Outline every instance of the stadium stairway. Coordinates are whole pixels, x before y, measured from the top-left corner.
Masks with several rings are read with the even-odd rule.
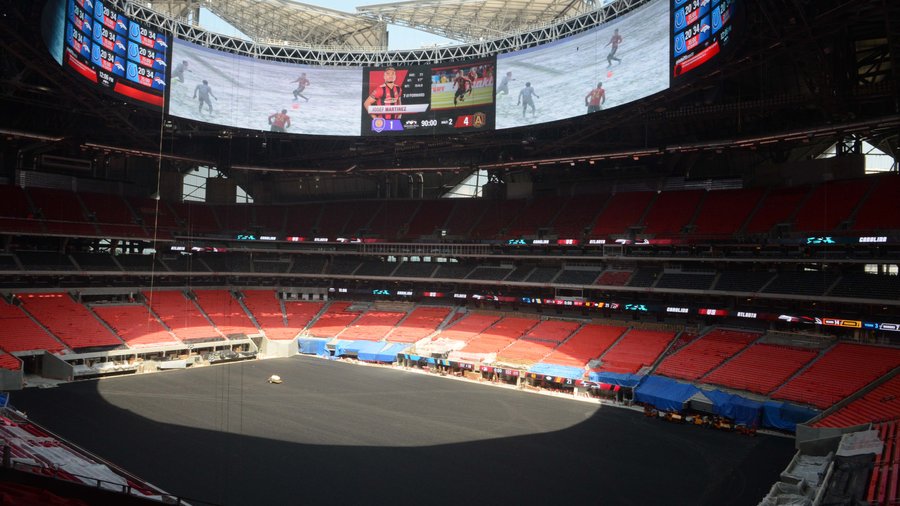
[[[735,235],[739,236],[745,236],[747,228],[762,207],[772,189],[766,187],[766,190],[761,194],[753,208],[735,232]]]
[[[262,333],[262,327],[256,319],[254,315],[246,305],[243,299],[243,294],[239,291],[231,292],[232,296],[247,316],[251,322],[257,329],[258,333]]]
[[[780,385],[770,391],[769,395],[777,391],[801,375],[817,362],[829,351],[840,343],[835,342],[830,345],[820,350],[817,356],[811,360],[789,377]]]
[[[900,372],[900,366],[890,372],[876,379],[869,384],[825,410],[812,420],[807,425],[824,427],[843,426],[851,425],[846,423],[827,423],[827,419],[831,417],[840,418],[840,413],[858,401],[885,384],[896,381]],[[880,418],[868,420],[860,420],[859,423],[873,422],[883,422],[884,418],[888,418],[891,413],[884,412]],[[890,418],[897,415],[895,412]],[[852,425],[858,425],[854,421]]]

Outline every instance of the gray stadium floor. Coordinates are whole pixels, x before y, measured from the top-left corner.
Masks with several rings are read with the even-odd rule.
[[[300,356],[76,383],[12,393],[11,403],[37,423],[175,495],[223,505],[332,504],[449,504],[454,503],[652,505],[756,505],[793,455],[793,439],[765,436],[752,437],[649,419],[637,412],[397,370],[360,366]],[[285,383],[273,386],[265,381],[272,374],[280,375]]]

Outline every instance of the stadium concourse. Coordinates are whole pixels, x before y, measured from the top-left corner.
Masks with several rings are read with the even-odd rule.
[[[900,92],[900,3],[880,0],[752,1],[609,0],[577,2],[432,0],[360,7],[352,14],[285,1],[9,0],[0,7],[0,380],[0,502],[16,504],[313,504],[452,503],[738,505],[900,504],[900,120],[895,103]],[[387,52],[387,22],[432,31],[463,43]],[[204,24],[209,12],[234,26],[242,37],[224,35]]]

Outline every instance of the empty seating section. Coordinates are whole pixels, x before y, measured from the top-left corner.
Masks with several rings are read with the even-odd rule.
[[[155,291],[142,293],[153,311],[175,334],[181,341],[202,340],[212,340],[221,339],[221,335],[200,312],[192,300],[188,299],[182,291]]]
[[[288,328],[285,323],[285,318],[282,309],[281,302],[277,299],[276,294],[273,290],[242,290],[243,301],[269,339],[279,340],[284,339],[291,339],[297,335],[300,329]]]
[[[284,301],[285,314],[289,328],[296,328],[300,330],[304,329],[315,317],[321,311],[325,304],[324,302],[314,301]]]
[[[547,320],[541,322],[522,337],[523,340],[541,342],[549,342],[555,345],[561,343],[571,336],[580,326],[578,322],[551,320]]]
[[[340,334],[340,339],[377,341],[381,340],[408,314],[400,312],[374,311],[369,311],[364,314],[344,331]]]
[[[595,281],[601,273],[601,269],[563,269],[557,277],[555,278],[554,283],[561,284],[566,284],[587,285],[594,284]]]
[[[709,290],[716,275],[710,274],[676,273],[669,272],[663,274],[655,286],[657,288],[683,289],[702,290]]]
[[[776,224],[788,223],[798,206],[810,191],[808,187],[800,188],[784,188],[772,190],[763,200],[745,228],[745,232],[751,234],[764,234],[770,232]]]
[[[763,194],[762,189],[734,189],[730,190],[709,191],[702,204],[693,227],[692,233],[693,237],[723,237],[732,236],[738,233],[758,204]]]
[[[328,260],[324,257],[312,257],[298,256],[294,255],[290,272],[294,273],[317,274],[321,274],[325,268]]]
[[[104,327],[85,306],[74,301],[67,293],[43,293],[41,294],[17,294],[26,310],[36,319],[69,347],[73,349],[104,347],[120,347],[124,343]]]
[[[286,211],[291,208],[286,206],[272,205],[257,205],[252,206],[254,214],[254,224],[261,233],[261,235],[268,235],[281,236],[285,231]],[[313,227],[309,227],[307,231],[302,232],[298,230],[293,231],[291,235],[301,235],[308,232]],[[301,206],[294,206],[295,208]]]
[[[563,197],[552,196],[546,198],[530,200],[526,204],[518,216],[507,226],[507,237],[535,236],[539,228],[548,228],[556,214],[567,200]]]
[[[498,281],[504,279],[511,273],[512,269],[505,267],[501,267],[479,266],[472,270],[467,276],[468,279],[494,280]]]
[[[176,230],[181,228],[177,217],[165,202],[149,198],[132,197],[126,199],[129,203],[132,209],[137,213],[138,217],[152,237],[155,228],[162,232],[163,235],[169,235]]]
[[[287,236],[310,236],[315,231],[321,230],[321,226],[319,225],[320,215],[325,206],[318,204],[303,204],[299,205],[287,206],[285,210],[285,220],[284,229]],[[339,226],[344,226],[342,221]],[[342,206],[346,208],[350,206]]]
[[[604,206],[609,198],[609,195],[581,195],[572,197],[563,204],[552,224],[553,230],[559,238],[580,238],[585,234],[585,229],[593,225],[594,219]]]
[[[381,206],[377,213],[371,217],[371,221],[368,226],[370,233],[382,238],[389,239],[396,239],[400,234],[401,228],[407,224],[420,205],[420,201],[386,201]],[[428,205],[427,202],[421,205]]]
[[[424,236],[431,236],[438,230],[442,229],[455,204],[454,199],[444,199],[440,200],[423,202],[414,217],[409,222],[405,236],[409,238],[418,238]]]
[[[10,370],[13,371],[19,371],[22,367],[21,362],[14,356],[4,352],[0,350],[0,369]]]
[[[93,306],[93,311],[115,331],[129,346],[134,347],[148,346],[166,344],[179,344],[178,340],[168,332],[148,310],[147,306],[141,305],[109,306]]]
[[[27,192],[34,206],[35,211],[45,220],[63,221],[70,222],[82,222],[86,221],[82,206],[75,192],[69,191],[41,188],[27,188]]]
[[[823,295],[828,288],[837,280],[837,273],[827,272],[810,272],[782,272],[762,290],[766,293],[780,293],[802,295]]]
[[[446,328],[442,330],[438,337],[444,339],[451,340],[455,340],[467,342],[479,334],[483,332],[500,320],[500,316],[481,314],[469,313],[454,322]]]
[[[521,282],[525,280],[530,274],[534,270],[534,266],[526,265],[528,266],[521,266],[517,267],[510,272],[505,279],[507,281],[512,281]]]
[[[169,204],[183,223],[188,234],[215,234],[222,232],[222,227],[218,222],[212,207],[202,203],[178,203],[170,202]]]
[[[896,375],[871,390],[815,423],[814,427],[847,427],[869,423],[900,419],[900,375]]]
[[[474,226],[482,217],[484,213],[484,207],[482,203],[475,199],[456,199],[453,210],[445,223],[445,227],[447,234],[452,236],[467,237]]]
[[[868,346],[846,343],[839,343],[829,350],[809,367],[773,393],[772,398],[789,400],[807,404],[823,409],[827,408],[850,395],[900,365],[900,349],[875,346]]]
[[[70,260],[69,256],[63,253],[56,252],[34,251],[18,251],[16,255],[25,270],[43,270],[64,271],[75,270],[75,266]]]
[[[848,273],[842,275],[839,281],[831,290],[827,295],[838,297],[846,297],[895,300],[900,299],[900,279],[896,276],[859,273]]]
[[[496,362],[511,366],[527,367],[540,361],[554,350],[558,345],[554,343],[547,342],[531,341],[520,339],[513,342],[499,351],[496,358]]]
[[[759,338],[759,334],[723,329],[714,329],[666,358],[656,370],[656,373],[674,378],[683,379],[693,381],[703,376],[746,348],[750,343]]]
[[[793,230],[812,233],[819,232],[829,232],[837,228],[843,221],[848,219],[852,212],[869,190],[872,184],[871,178],[853,180],[831,181],[818,186],[800,208],[796,215]]]
[[[438,269],[435,272],[432,277],[437,278],[450,279],[454,280],[458,279],[465,278],[472,269],[470,265],[455,263],[444,263],[439,265]]]
[[[360,312],[351,312],[347,310],[352,304],[348,302],[335,301],[330,303],[325,311],[308,330],[309,335],[316,337],[333,337],[345,329],[355,320],[360,316]]]
[[[322,206],[322,215],[319,219],[319,223],[317,228],[319,236],[334,238],[340,235],[350,218],[353,214],[354,206],[345,204],[329,203]]]
[[[532,283],[549,283],[556,277],[559,272],[559,269],[554,267],[535,267],[530,273],[526,279],[527,282]]]
[[[43,230],[41,222],[31,211],[25,192],[21,187],[8,185],[0,185],[0,230],[12,232],[27,232],[39,233]]]
[[[865,503],[874,506],[891,506],[900,504],[900,480],[898,476],[900,472],[900,421],[894,420],[877,424],[872,428],[878,431],[879,437],[884,444],[882,453],[876,455],[867,493]]]
[[[332,260],[328,266],[328,273],[336,275],[351,275],[361,266],[361,260],[337,258]],[[295,259],[293,263],[297,264],[297,259]]]
[[[520,214],[527,201],[521,200],[490,201],[483,210],[483,215],[475,227],[471,232],[471,236],[476,239],[497,239],[503,237],[502,233],[515,218]]]
[[[590,235],[594,237],[606,237],[612,235],[620,235],[626,233],[629,227],[636,226],[647,208],[657,194],[650,192],[629,192],[614,195],[598,217]]]
[[[223,334],[256,334],[258,330],[248,316],[238,300],[234,298],[228,290],[194,290],[199,305],[209,318]]]
[[[199,255],[167,255],[158,257],[166,267],[169,270],[173,272],[211,272],[211,270]]]
[[[752,392],[760,394],[768,394],[780,386],[818,355],[818,351],[810,349],[771,344],[761,343],[753,345],[737,356],[706,376],[702,378],[703,382]]]
[[[594,324],[589,324],[584,326],[562,344],[548,356],[544,358],[543,362],[560,365],[578,367],[585,367],[589,361],[599,357],[611,347],[627,329],[623,327]]]
[[[632,271],[607,270],[603,272],[595,282],[596,285],[617,286],[625,286],[630,279],[633,273]]]
[[[97,223],[102,234],[118,237],[129,237],[144,238],[149,237],[143,228],[136,224],[136,220],[130,208],[123,198],[119,196],[85,192],[80,192],[78,195],[88,211]]]
[[[706,192],[699,190],[685,190],[681,191],[661,192],[644,219],[644,232],[648,234],[672,236],[682,233],[693,217]]]
[[[0,328],[2,328],[2,349],[8,352],[16,352],[38,350],[46,350],[52,352],[60,351],[65,348],[62,343],[49,334],[29,317],[26,313],[14,305],[0,299]]]
[[[121,271],[121,269],[116,263],[112,256],[108,254],[90,253],[79,253],[75,252],[71,256],[82,270],[89,271]]]
[[[393,271],[397,268],[398,264],[395,262],[390,262],[374,260],[370,261],[363,261],[361,266],[354,272],[354,275],[359,276],[372,276],[385,277],[390,276]]]
[[[675,332],[632,329],[625,334],[602,358],[602,366],[597,370],[620,373],[636,373],[643,367],[653,364],[672,341],[675,336]]]
[[[252,272],[252,260],[250,256],[238,253],[211,253],[202,255],[200,258],[213,272],[238,272],[247,273]]]
[[[852,228],[857,231],[878,232],[900,229],[900,208],[900,177],[895,174],[881,175],[876,179],[874,188],[858,210]]]
[[[461,351],[468,354],[484,354],[495,353],[505,348],[525,334],[530,329],[539,322],[531,319],[512,317],[505,317],[486,330],[469,341],[468,343]]]
[[[152,255],[128,254],[130,255],[122,254],[115,257],[117,262],[125,271],[148,272],[153,270],[166,272],[167,268]]]
[[[764,271],[724,271],[719,273],[719,279],[715,282],[714,290],[723,291],[750,292],[759,292],[775,275],[775,273]]]
[[[392,342],[413,343],[434,333],[449,314],[451,309],[446,307],[419,307],[415,309],[387,336],[387,340]]]
[[[378,214],[381,207],[383,207],[383,203],[376,201],[360,201],[352,204],[353,212],[346,223],[342,234],[351,237],[357,237],[367,230],[367,227],[374,215]]]
[[[631,277],[628,283],[628,286],[637,287],[649,287],[653,286],[661,275],[661,271],[654,269],[649,269],[643,268],[636,271]]]
[[[402,262],[397,268],[393,275],[396,277],[413,277],[418,278],[429,277],[433,274],[437,267],[437,264],[428,262]]]
[[[218,232],[239,233],[246,233],[250,231],[252,227],[252,209],[254,206],[247,204],[236,204],[232,205],[223,205],[209,206],[214,212],[222,229]]]

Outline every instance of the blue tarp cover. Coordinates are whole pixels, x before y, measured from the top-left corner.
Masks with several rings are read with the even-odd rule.
[[[772,428],[794,432],[798,423],[805,423],[820,413],[816,410],[787,403],[772,401],[768,401],[763,404],[762,411],[762,420],[763,426]]]
[[[304,354],[327,355],[326,346],[328,339],[300,338],[298,340],[299,352]]]
[[[533,373],[548,376],[559,377],[573,379],[582,379],[584,375],[584,369],[572,366],[567,366],[545,363],[536,363],[527,371]]]
[[[759,426],[762,404],[761,402],[745,398],[735,394],[732,394],[718,390],[701,390],[701,393],[713,402],[713,412],[718,415],[734,420],[736,424],[742,424],[755,427]]]
[[[696,393],[700,390],[693,385],[681,383],[665,378],[657,376],[648,376],[644,380],[634,391],[636,401],[652,405],[660,410],[681,412],[683,410],[685,402]]]
[[[410,346],[409,344],[397,343],[392,343],[383,349],[375,353],[366,353],[360,352],[359,356],[360,360],[384,362],[395,362],[397,358],[397,355]]]
[[[595,382],[607,383],[624,387],[634,387],[638,385],[644,377],[639,375],[631,374],[607,372],[590,372],[589,377],[590,381]]]
[[[375,361],[371,356],[377,354],[385,346],[385,342],[381,341],[347,341],[341,341],[335,345],[335,356],[344,356],[350,354],[356,354],[360,360]]]

